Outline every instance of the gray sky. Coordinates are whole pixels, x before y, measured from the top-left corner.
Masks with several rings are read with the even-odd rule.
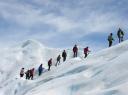
[[[107,47],[107,37],[110,32],[112,32],[115,34],[114,36],[116,40],[116,33],[119,27],[121,27],[125,32],[127,34],[128,18],[127,20],[128,14],[128,1],[126,0],[0,0],[0,45],[3,46],[13,45],[29,39],[33,39],[38,40],[44,44],[50,47],[59,47],[57,48],[66,47],[70,47],[76,44],[84,46],[89,46],[96,50],[101,49]],[[124,39],[128,38],[126,35]]]

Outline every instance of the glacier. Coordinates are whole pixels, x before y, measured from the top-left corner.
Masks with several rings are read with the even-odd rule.
[[[77,58],[73,58],[72,48],[68,49],[66,49],[68,57],[67,56],[67,61],[64,62],[63,63],[61,59],[61,63],[62,64],[57,67],[55,67],[56,59],[57,56],[62,53],[63,49],[60,49],[50,48],[43,45],[39,42],[34,40],[27,40],[18,46],[11,48],[5,48],[0,50],[0,61],[1,59],[0,65],[1,69],[0,70],[0,95],[128,95],[128,57],[127,59],[128,53],[128,40],[114,46],[102,50],[94,53],[91,52],[88,57],[84,60],[83,49],[80,47],[79,53]],[[36,70],[34,77],[34,80],[27,80],[24,78],[20,78],[19,75],[20,70],[23,66],[26,70],[34,67]],[[53,58],[53,65],[50,72],[45,71],[40,77],[38,76],[37,71],[38,66],[42,63],[44,68],[47,69],[47,61],[51,58]]]

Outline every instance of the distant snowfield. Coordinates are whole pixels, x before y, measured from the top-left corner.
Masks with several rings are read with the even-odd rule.
[[[87,59],[82,58],[84,57],[82,49],[80,50],[79,51],[79,57],[75,58],[72,58],[72,51],[71,49],[67,49],[68,57],[67,61],[63,63],[61,60],[61,64],[57,67],[54,66],[55,62],[56,62],[56,58],[63,50],[58,49],[54,49],[48,48],[44,46],[38,42],[33,40],[28,40],[18,47],[14,48],[2,49],[0,51],[0,61],[1,59],[0,66],[0,95],[128,95],[128,45],[128,41],[124,41],[123,43],[117,45],[110,48],[105,49],[94,54],[90,54]],[[19,73],[21,68],[24,67],[26,70],[35,67],[37,71],[37,69],[40,64],[43,63],[43,65],[47,70],[47,61],[51,58],[53,58],[53,63],[54,63],[51,69],[52,70],[48,72],[44,72],[39,78],[36,71],[34,78],[34,80],[25,80],[25,78],[19,78]]]

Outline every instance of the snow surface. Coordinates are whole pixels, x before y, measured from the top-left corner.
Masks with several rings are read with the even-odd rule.
[[[1,59],[0,65],[1,69],[0,70],[0,95],[128,95],[128,57],[127,59],[128,53],[128,41],[124,41],[124,42],[115,46],[103,50],[93,54],[91,54],[85,59],[83,58],[83,54],[82,47],[79,51],[79,57],[75,58],[72,58],[72,49],[67,49],[68,57],[67,61],[63,63],[61,60],[61,64],[57,67],[53,66],[56,62],[56,57],[64,50],[49,48],[44,46],[40,43],[36,41],[32,40],[29,40],[18,46],[20,47],[1,49],[0,52],[0,61]],[[47,61],[51,58],[53,58],[53,63],[54,63],[51,69],[52,70],[48,72],[44,72],[39,78],[36,71],[35,73],[34,80],[25,80],[25,78],[19,78],[19,73],[21,68],[24,66],[25,70],[35,67],[37,71],[37,69],[40,64],[43,63],[44,68],[48,69],[47,68]]]

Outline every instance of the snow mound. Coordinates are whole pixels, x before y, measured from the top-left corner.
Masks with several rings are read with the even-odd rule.
[[[43,45],[37,41],[35,40],[28,40],[26,41],[22,44],[22,48],[27,47],[29,46],[34,48],[35,47],[39,48],[37,47],[43,47]]]

